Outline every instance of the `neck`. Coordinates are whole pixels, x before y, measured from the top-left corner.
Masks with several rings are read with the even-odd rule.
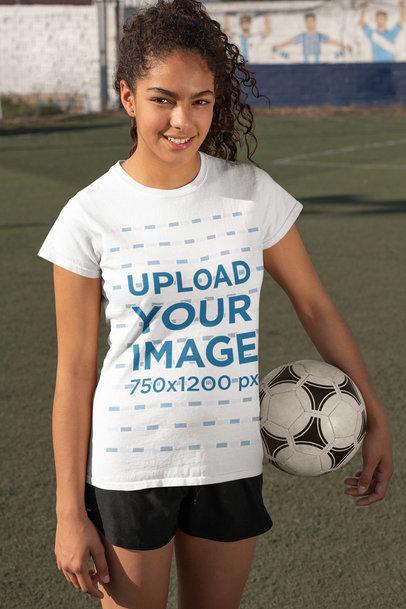
[[[126,160],[122,164],[123,169],[132,177],[137,181],[146,186],[161,189],[173,189],[181,187],[192,181],[197,175],[200,169],[200,157],[197,152],[192,158],[185,159],[183,163],[177,162],[172,163],[163,161],[160,157],[150,152],[143,151],[138,142],[137,150]]]

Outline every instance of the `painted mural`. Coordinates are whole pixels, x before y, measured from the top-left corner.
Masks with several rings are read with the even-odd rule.
[[[404,0],[395,0],[390,5],[387,1],[381,5],[377,2],[371,3],[365,1],[360,3],[357,8],[344,9],[337,3],[322,5],[319,10],[307,11],[249,11],[233,10],[232,3],[228,3],[226,13],[213,16],[221,23],[231,42],[235,43],[248,63],[305,63],[382,62],[399,62],[406,61],[406,20]]]

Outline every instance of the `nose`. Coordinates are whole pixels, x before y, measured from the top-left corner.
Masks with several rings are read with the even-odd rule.
[[[183,104],[185,105],[178,104],[173,110],[171,114],[170,123],[172,127],[179,129],[183,132],[189,132],[190,128],[192,124],[191,109],[188,104]]]

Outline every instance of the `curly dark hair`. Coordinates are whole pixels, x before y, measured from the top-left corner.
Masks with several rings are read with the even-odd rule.
[[[199,53],[213,75],[215,87],[215,101],[211,126],[200,149],[208,154],[232,161],[236,160],[237,148],[236,143],[241,144],[243,136],[246,145],[248,158],[254,163],[251,158],[257,147],[257,139],[252,131],[254,119],[250,105],[241,100],[244,94],[247,99],[247,93],[242,91],[242,85],[249,85],[255,97],[268,97],[259,93],[254,75],[247,69],[244,58],[235,44],[230,43],[227,36],[221,29],[220,23],[209,16],[202,2],[195,0],[158,0],[155,4],[145,7],[126,20],[123,26],[123,35],[118,46],[118,57],[114,83],[115,90],[120,94],[120,81],[124,80],[133,92],[138,78],[146,77],[151,65],[151,60],[161,60],[176,50]],[[137,147],[137,128],[134,118],[129,132],[134,144],[130,151],[130,157]],[[255,147],[252,153],[247,140],[248,135],[255,140]]]

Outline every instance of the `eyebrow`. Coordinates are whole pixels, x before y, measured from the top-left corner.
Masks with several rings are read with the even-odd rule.
[[[151,87],[146,90],[149,91],[156,91],[161,93],[172,97],[176,99],[180,98],[179,97],[175,92],[172,92],[163,88],[157,87]],[[192,95],[192,98],[200,97],[200,96],[209,94],[214,95],[214,92],[208,89]]]

